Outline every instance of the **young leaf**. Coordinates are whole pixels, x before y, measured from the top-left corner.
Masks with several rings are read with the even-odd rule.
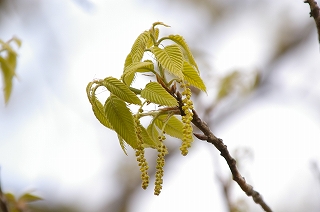
[[[132,62],[132,58],[131,51],[127,56],[125,60],[124,69],[131,64],[132,64],[133,60]]]
[[[141,68],[146,68],[152,70],[154,66],[152,61],[148,60],[148,61],[141,62],[137,62],[133,63],[125,68],[123,74],[125,75],[130,74]]]
[[[182,36],[178,35],[169,35],[169,39],[171,40],[180,46],[184,49],[187,55],[188,59],[190,63],[191,64],[196,67],[196,68],[199,73],[199,70],[194,58],[192,54],[190,49],[185,40]]]
[[[177,100],[166,91],[159,83],[155,82],[151,82],[146,85],[146,86],[141,92],[141,97],[153,103],[169,106],[176,106],[178,105]]]
[[[156,46],[152,47],[151,50],[161,65],[171,73],[178,77],[179,79],[183,79],[182,69],[183,67],[183,58],[181,50],[179,46],[175,45],[169,45],[162,49]]]
[[[224,98],[230,94],[230,93],[234,88],[236,84],[238,84],[237,80],[238,81],[240,77],[240,76],[238,71],[234,71],[229,74],[222,79],[220,81],[220,87],[218,91],[217,99],[220,100]]]
[[[92,109],[95,116],[99,121],[101,124],[110,129],[113,129],[112,126],[109,122],[105,115],[104,110],[104,108],[102,104],[97,98],[96,96],[92,96],[90,100],[89,100],[92,106]]]
[[[128,86],[130,86],[135,78],[135,72],[132,72],[132,73],[125,75],[127,76],[122,75],[121,77],[123,82]]]
[[[185,80],[189,82],[192,86],[196,87],[206,92],[206,87],[203,81],[199,75],[199,73],[186,61],[184,61],[183,71],[184,77]]]
[[[150,32],[148,31],[144,31],[144,32],[140,34],[136,40],[133,45],[130,53],[132,58],[132,62],[137,62],[141,61],[142,58],[148,42],[150,37]]]
[[[166,27],[170,27],[170,26],[165,24],[162,22],[154,22],[153,24],[153,28],[158,25],[161,25]]]
[[[12,39],[14,41],[15,41],[18,46],[18,47],[22,47],[21,46],[22,43],[20,39],[14,36]]]
[[[140,126],[141,130],[141,134],[143,142],[143,147],[148,148],[157,148],[157,147],[160,143],[159,139],[157,138],[158,137],[154,138],[150,135],[149,134],[147,130],[141,125]]]
[[[5,196],[7,201],[11,204],[15,204],[16,200],[15,196],[14,195],[14,194],[7,192],[9,193],[5,193],[4,196]]]
[[[35,195],[28,193],[26,193],[22,195],[18,200],[18,202],[23,202],[27,203],[36,201],[41,200],[42,200],[42,198]]]
[[[0,42],[1,46],[2,44],[2,49],[6,50],[6,51],[11,53],[16,54],[15,50],[10,46],[9,42],[3,42],[1,39]]]
[[[157,41],[159,34],[159,30],[158,28],[154,28],[154,31],[153,28],[152,28],[149,30],[153,37],[154,37],[155,41]],[[147,48],[149,48],[154,45],[154,42],[151,36],[150,37],[150,38],[147,45]]]
[[[131,112],[124,101],[113,95],[111,95],[106,101],[104,107],[106,116],[113,128],[121,138],[123,138],[131,147],[135,149],[138,147],[137,143],[138,143],[135,129],[135,125],[132,113]]]
[[[13,61],[9,61],[0,56],[0,69],[2,70],[4,85],[4,92],[5,102],[6,104],[9,100],[11,94],[12,88],[12,81],[15,74],[13,67],[12,68],[10,62],[12,62]]]
[[[110,92],[126,102],[134,104],[141,105],[141,101],[140,100],[133,91],[132,91],[123,83],[119,80],[115,78],[111,77],[108,77],[103,80],[103,84]]]
[[[91,104],[91,102],[90,99],[91,101],[91,96],[94,95],[90,92],[92,92],[92,87],[94,84],[94,82],[89,82],[86,88],[86,90],[87,96],[90,102]]]
[[[17,55],[16,53],[8,52],[8,56],[7,58],[8,64],[9,64],[11,69],[12,69],[13,74],[15,74],[14,71],[16,68],[16,61]]]
[[[165,130],[165,133],[173,137],[175,137],[181,139],[183,138],[183,124],[178,118],[174,116],[168,117],[168,115],[160,115],[155,118],[154,123],[157,127],[158,126],[161,130],[165,124],[164,132]]]
[[[89,82],[86,88],[87,96],[90,103],[92,107],[93,112],[96,118],[98,119],[101,124],[108,128],[112,129],[112,128],[111,124],[110,124],[105,116],[103,105],[101,103],[97,98],[93,92],[92,94],[92,87],[94,84],[94,82]]]
[[[133,80],[134,80],[135,74],[136,73],[130,73],[132,74],[127,74],[125,78],[122,77],[124,77],[124,73],[121,78],[122,78],[123,82],[127,85],[130,86]],[[129,53],[126,58],[124,66],[124,71],[126,68],[127,67],[132,64],[132,58],[131,53]]]
[[[122,77],[122,79],[125,84],[129,85],[131,84],[134,77],[134,74],[137,72],[149,72],[153,71],[154,67],[152,61],[146,61],[142,62],[136,62],[131,64],[125,68]]]
[[[126,147],[126,143],[121,137],[119,134],[117,134],[120,145],[124,153],[127,155]]]
[[[147,128],[147,132],[153,140],[158,140],[159,134],[158,130],[155,124],[154,125],[154,121],[152,121]]]

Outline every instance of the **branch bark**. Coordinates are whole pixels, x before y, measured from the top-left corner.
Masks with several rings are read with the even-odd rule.
[[[216,137],[211,131],[208,125],[203,121],[200,118],[195,110],[193,110],[193,118],[192,122],[197,128],[203,132],[203,135],[199,134],[194,134],[197,138],[201,140],[205,140],[209,143],[213,144],[220,152],[220,155],[225,158],[226,161],[231,171],[233,178],[234,182],[235,180],[241,188],[247,195],[252,197],[255,203],[259,204],[266,212],[272,212],[271,208],[265,203],[262,197],[259,193],[260,192],[255,191],[251,185],[247,184],[244,177],[242,177],[236,165],[236,161],[230,154],[228,150],[226,145],[224,144],[222,139]],[[182,102],[182,98],[181,94],[177,91],[177,99],[179,104],[180,112],[181,110],[181,115],[185,115],[182,109],[183,104]]]
[[[320,44],[320,9],[315,0],[307,0],[305,1],[304,2],[304,3],[308,3],[310,7],[311,10],[309,14],[310,14],[310,17],[313,17],[316,23],[316,25],[318,33],[318,39]]]

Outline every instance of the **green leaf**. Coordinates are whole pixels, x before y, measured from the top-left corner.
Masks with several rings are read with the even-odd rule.
[[[6,51],[11,53],[16,54],[15,50],[10,46],[9,42],[4,42],[1,40],[0,39],[0,43],[2,46],[2,50],[6,50]]]
[[[4,93],[5,103],[7,103],[8,102],[11,95],[13,82],[12,84],[12,82],[15,75],[15,73],[17,54],[14,49],[10,46],[10,41],[15,41],[19,47],[21,46],[21,42],[18,38],[14,37],[12,39],[7,42],[3,42],[1,39],[0,42],[1,46],[0,51],[4,51],[6,52],[6,56],[2,57],[1,55],[0,58],[0,71],[2,72],[4,85]]]
[[[123,139],[118,133],[117,136],[118,134],[118,139],[121,147],[124,153],[127,155],[126,147],[126,143]]]
[[[133,79],[136,72],[152,72],[154,68],[153,62],[151,61],[145,61],[143,62],[135,62],[131,64],[125,68],[122,77],[122,79],[125,84],[129,85],[131,84]]]
[[[189,82],[192,86],[196,87],[206,92],[206,87],[198,72],[186,61],[184,61],[183,71],[184,77],[185,80]]]
[[[220,81],[220,86],[218,92],[217,99],[220,100],[224,98],[230,94],[235,87],[235,85],[239,84],[238,81],[240,77],[240,75],[238,71],[234,71],[229,74],[222,79]]]
[[[4,93],[5,103],[7,103],[8,102],[12,91],[12,87],[13,83],[12,82],[15,75],[14,69],[13,68],[10,63],[14,63],[13,62],[12,54],[9,53],[10,56],[11,54],[11,58],[10,61],[7,60],[0,56],[0,65],[3,76],[4,86]]]
[[[14,194],[7,192],[9,193],[6,193],[4,194],[6,198],[9,203],[14,204],[16,203],[16,200]]]
[[[14,40],[20,49],[22,43],[20,39],[14,36],[12,39],[13,42]]]
[[[135,125],[133,116],[130,110],[124,101],[113,95],[111,95],[106,101],[104,106],[105,112],[105,114],[108,120],[113,127],[113,128],[121,138],[123,138],[132,148],[136,149],[138,141],[137,142],[137,137],[135,129]]]
[[[104,108],[102,104],[97,98],[93,92],[91,87],[95,83],[93,82],[89,82],[86,89],[88,99],[92,107],[93,112],[95,116],[101,124],[110,129],[113,129],[111,125],[107,119],[104,112]]]
[[[158,28],[154,28],[154,31],[152,28],[149,30],[153,37],[154,37],[155,41],[157,41],[159,36],[159,30]],[[147,45],[147,48],[149,48],[154,45],[154,42],[151,36],[150,37],[150,38]]]
[[[145,68],[152,70],[153,70],[154,67],[153,62],[148,60],[148,61],[141,62],[137,62],[133,63],[125,68],[124,71],[123,75],[131,74],[133,72],[137,71],[138,69]]]
[[[97,98],[96,96],[92,96],[92,97],[90,101],[92,105],[92,109],[95,116],[99,121],[101,124],[110,129],[113,129],[112,125],[111,125],[106,117],[105,113],[104,112],[104,108],[102,104]]]
[[[158,25],[161,25],[166,27],[170,27],[170,26],[165,24],[162,22],[154,22],[153,24],[153,28]]]
[[[137,62],[141,61],[142,58],[148,42],[150,37],[150,32],[148,31],[143,31],[145,32],[141,33],[135,41],[132,47],[130,54],[131,54],[132,62]]]
[[[147,130],[141,125],[140,126],[141,130],[141,134],[143,142],[143,147],[148,148],[157,148],[157,147],[160,143],[159,139],[157,137],[155,138],[149,134]]]
[[[130,86],[133,80],[134,80],[135,74],[136,73],[130,73],[132,74],[127,74],[124,79],[124,73],[121,78],[122,78],[123,82],[127,85]],[[124,71],[126,68],[126,67],[130,66],[132,64],[132,60],[131,53],[129,53],[126,58],[124,66]]]
[[[183,138],[183,123],[175,116],[170,116],[166,114],[165,115],[161,115],[156,117],[154,121],[155,125],[162,129],[164,125],[165,125],[164,129],[165,133],[173,137],[175,137],[181,139]]]
[[[93,86],[95,82],[89,82],[86,88],[86,90],[87,96],[90,102],[91,103],[90,99],[91,101],[91,96],[94,94],[91,94],[92,90],[92,86]]]
[[[8,55],[7,60],[9,64],[11,69],[12,69],[13,73],[14,74],[15,74],[14,70],[16,69],[16,62],[17,54],[10,52],[8,52]]]
[[[140,100],[133,91],[130,90],[128,86],[127,86],[119,80],[115,78],[111,77],[108,77],[104,79],[102,83],[110,92],[126,102],[134,104],[141,105],[141,101]]]
[[[178,77],[179,79],[183,79],[182,68],[183,70],[183,58],[181,50],[179,46],[177,45],[169,45],[162,49],[156,46],[152,47],[151,50],[160,64],[171,73]]]
[[[132,64],[133,60],[132,62],[132,58],[131,53],[129,53],[126,58],[125,60],[124,69],[131,64]]]
[[[23,202],[21,201],[26,202],[29,203],[27,202],[32,202],[40,200],[42,200],[42,198],[32,194],[28,193],[25,194],[24,194],[19,198],[18,202]]]
[[[178,105],[177,100],[164,89],[159,83],[155,82],[151,82],[146,85],[146,86],[141,92],[141,97],[153,103],[169,106],[176,106]]]
[[[195,66],[196,69],[199,73],[199,70],[194,58],[192,54],[190,49],[185,40],[182,36],[178,35],[169,35],[169,39],[171,40],[183,48],[187,55],[188,59],[191,65]]]
[[[147,128],[148,135],[150,135],[150,137],[154,140],[158,140],[159,134],[159,132],[155,124],[154,125],[154,121],[152,121]]]

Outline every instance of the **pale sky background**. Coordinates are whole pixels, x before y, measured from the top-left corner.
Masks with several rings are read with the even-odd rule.
[[[183,5],[173,4],[172,9],[167,11],[165,6],[145,1],[91,1],[89,6],[82,7],[80,2],[90,3],[87,1],[37,0],[19,1],[23,5],[8,20],[4,19],[0,33],[0,39],[7,40],[16,34],[22,41],[22,46],[18,51],[19,55],[17,71],[18,77],[14,82],[14,87],[9,104],[5,107],[3,98],[0,98],[0,149],[1,183],[4,191],[8,191],[18,194],[31,190],[45,199],[66,202],[76,202],[83,211],[98,211],[100,206],[109,198],[117,194],[117,187],[113,178],[115,167],[124,160],[135,160],[133,152],[129,150],[129,156],[124,155],[118,143],[116,134],[105,128],[95,119],[85,93],[85,88],[88,82],[96,78],[104,78],[108,76],[120,77],[125,59],[136,37],[143,31],[149,28],[154,21],[161,21],[172,26],[162,32],[184,35],[188,43],[188,34],[205,28],[205,16],[193,16],[188,7],[179,14],[173,12]],[[316,179],[310,167],[311,160],[320,163],[320,113],[315,103],[319,103],[320,56],[316,32],[307,45],[294,52],[289,60],[274,67],[279,73],[271,84],[270,93],[246,106],[226,120],[214,130],[217,136],[224,140],[231,152],[238,148],[250,148],[253,158],[244,161],[242,174],[250,184],[263,195],[265,201],[276,211],[320,211],[320,182]],[[187,157],[179,156],[165,171],[163,189],[160,196],[153,196],[153,180],[146,191],[141,189],[132,203],[132,212],[167,211],[226,211],[216,176],[217,171],[226,177],[230,172],[225,161],[211,145],[203,141],[195,141],[194,146]],[[251,12],[262,16],[263,24],[259,20],[233,14],[239,23],[226,22],[215,27],[216,31],[209,41],[201,40],[196,43],[210,49],[207,56],[214,72],[222,73],[237,69],[245,71],[262,68],[270,54],[271,48],[268,42],[272,42],[272,23],[278,19],[266,14],[259,14],[260,10]],[[268,11],[287,11],[294,22],[314,21],[308,17],[309,7],[301,1],[287,0],[277,4],[270,0]],[[256,205],[234,183],[234,198],[241,198],[248,202],[252,211],[263,211]],[[210,89],[207,95],[202,96],[203,101],[210,97]],[[203,21],[203,25],[199,24],[199,20]],[[212,87],[212,83],[204,81]]]

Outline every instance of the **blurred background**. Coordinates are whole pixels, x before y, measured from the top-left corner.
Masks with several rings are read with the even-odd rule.
[[[128,157],[122,152],[115,133],[105,128],[95,119],[85,92],[86,84],[96,78],[111,76],[119,78],[123,70],[124,61],[134,41],[139,34],[150,27],[153,22],[159,21],[169,24],[171,28],[160,27],[161,35],[174,34],[183,35],[192,50],[208,89],[207,95],[194,90],[195,109],[210,126],[216,136],[222,138],[237,161],[242,175],[259,192],[274,211],[320,211],[320,174],[318,166],[320,162],[319,146],[320,132],[320,63],[319,44],[314,20],[309,17],[310,7],[301,0],[173,0],[153,1],[136,0],[130,1],[66,0],[0,0],[0,39],[7,41],[15,35],[23,41],[18,53],[17,76],[14,80],[13,91],[7,106],[0,97],[0,158],[2,190],[18,196],[28,191],[45,199],[30,204],[30,211],[124,212],[177,211],[263,211],[231,179],[230,171],[226,163],[213,146],[203,141],[196,140],[185,158],[178,151],[180,141],[168,138],[169,155],[166,160],[163,189],[159,197],[153,195],[153,176],[147,190],[141,189],[140,173],[133,151],[128,149]],[[154,173],[155,151],[147,150],[147,159],[151,167],[150,174]]]

